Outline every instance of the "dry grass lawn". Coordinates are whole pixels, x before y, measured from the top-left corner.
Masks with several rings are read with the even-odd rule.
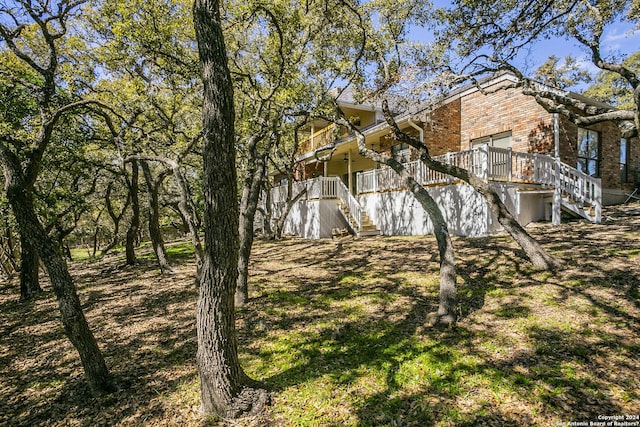
[[[459,268],[460,323],[452,330],[434,330],[425,325],[426,314],[437,307],[437,248],[432,237],[385,237],[313,241],[290,239],[280,242],[256,241],[251,267],[251,303],[237,312],[242,364],[249,375],[264,382],[273,392],[273,404],[262,418],[228,422],[203,418],[198,411],[199,400],[194,321],[196,294],[193,284],[192,261],[187,243],[175,242],[170,249],[179,274],[160,276],[146,245],[140,265],[125,268],[122,253],[96,260],[76,261],[70,265],[88,318],[120,389],[114,395],[92,399],[83,380],[79,359],[62,331],[53,294],[48,289],[36,302],[18,303],[18,282],[0,283],[0,426],[203,425],[341,426],[427,426],[526,425],[553,426],[573,421],[598,421],[598,416],[640,416],[640,205],[607,210],[602,226],[575,221],[555,228],[543,223],[529,228],[550,252],[566,261],[566,268],[558,273],[534,272],[512,240],[503,235],[478,239],[454,238]]]

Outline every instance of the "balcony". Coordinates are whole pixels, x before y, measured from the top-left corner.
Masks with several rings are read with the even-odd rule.
[[[339,126],[337,137],[334,138],[334,130],[336,127],[335,123],[330,125],[322,129],[303,139],[300,143],[298,151],[299,155],[310,152],[318,148],[326,145],[332,142],[336,139],[338,139],[348,135],[348,133],[343,126]]]

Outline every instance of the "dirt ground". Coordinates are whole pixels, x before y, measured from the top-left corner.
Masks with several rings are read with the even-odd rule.
[[[274,385],[274,405],[263,418],[243,422],[255,425],[331,425],[319,413],[329,409],[319,405],[317,417],[296,420],[302,384],[316,379],[300,372],[301,367],[263,366],[261,347],[316,334],[328,343],[342,345],[341,358],[360,343],[346,334],[356,323],[335,327],[333,317],[354,318],[367,314],[345,309],[345,296],[376,294],[375,304],[362,306],[371,318],[393,324],[398,336],[455,345],[457,360],[483,361],[466,371],[467,379],[451,378],[457,389],[413,386],[411,399],[390,401],[410,389],[395,381],[345,404],[334,425],[422,425],[461,425],[548,425],[576,420],[595,420],[599,414],[631,415],[640,413],[640,205],[634,204],[605,210],[603,225],[574,220],[557,227],[537,223],[527,228],[548,250],[565,262],[565,268],[555,274],[534,272],[514,243],[505,235],[474,239],[455,238],[460,290],[460,322],[455,331],[433,332],[423,323],[427,312],[437,308],[437,288],[410,289],[405,283],[437,278],[437,252],[433,237],[383,237],[313,241],[290,239],[280,242],[256,241],[251,266],[251,303],[237,313],[242,362],[250,374]],[[121,253],[70,265],[87,317],[117,383],[118,391],[106,397],[92,398],[83,379],[78,356],[63,333],[54,296],[46,282],[44,294],[34,302],[20,303],[17,280],[0,284],[0,426],[211,425],[217,421],[204,419],[199,412],[194,316],[197,293],[193,283],[194,264],[188,253],[178,252],[173,261],[179,272],[162,277],[149,256],[133,267],[125,267]],[[378,356],[360,360],[357,368],[378,366]],[[315,356],[306,359],[304,369],[315,369]],[[320,324],[333,324],[330,334],[318,330]],[[381,404],[385,416],[373,414]],[[371,327],[372,323],[362,323],[359,328]],[[397,344],[397,337],[386,337]]]

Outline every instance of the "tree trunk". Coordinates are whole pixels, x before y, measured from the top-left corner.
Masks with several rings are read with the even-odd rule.
[[[4,219],[5,223],[2,228],[3,234],[0,238],[0,268],[4,277],[8,280],[12,278],[16,271],[19,271],[18,262],[15,255],[15,250],[13,242],[12,231],[6,217]],[[0,214],[8,216],[8,212],[4,208]]]
[[[27,193],[23,190],[26,186],[20,174],[18,160],[5,151],[0,156],[5,172],[5,187],[7,191],[7,197],[15,215],[21,235],[28,244],[36,250],[37,254],[43,261],[51,281],[52,286],[57,298],[65,333],[79,353],[87,380],[92,391],[97,394],[113,391],[113,383],[105,362],[86,320],[70,274],[57,246],[46,232],[36,216],[32,202]]]
[[[175,272],[170,265],[166,252],[162,233],[160,228],[159,211],[159,192],[161,184],[167,173],[163,173],[157,180],[153,179],[150,169],[146,161],[141,161],[141,164],[147,185],[149,197],[148,229],[153,248],[160,270],[162,274],[169,274]]]
[[[535,239],[523,228],[509,211],[499,196],[487,182],[471,174],[468,183],[479,193],[484,196],[491,210],[507,233],[509,233],[523,250],[535,268],[543,270],[552,270],[558,268],[561,264],[558,260],[549,255]]]
[[[138,162],[134,160],[131,162],[132,172],[130,180],[128,180],[129,192],[131,200],[132,215],[129,227],[126,234],[126,243],[125,248],[127,265],[134,265],[136,261],[135,247],[137,242],[138,232],[140,224],[140,210],[138,193],[139,189],[139,177]]]
[[[292,187],[292,183],[288,183],[288,195],[289,195],[285,209],[283,213],[277,220],[275,226],[274,234],[274,238],[277,240],[281,239],[286,219],[292,208],[303,196],[307,194],[307,189],[306,187],[298,193],[295,197],[291,198]]]
[[[178,203],[178,208],[184,221],[188,227],[194,249],[194,254],[196,261],[196,284],[200,284],[203,264],[204,251],[200,239],[197,222],[198,222],[197,212],[193,203],[187,181],[182,173],[178,164],[175,162],[171,164],[174,177],[178,183],[180,191],[180,200]]]
[[[107,254],[110,250],[118,244],[119,238],[119,231],[120,223],[130,203],[131,199],[131,194],[132,193],[128,192],[126,201],[120,213],[116,213],[113,207],[111,200],[111,194],[113,186],[113,182],[110,182],[107,188],[105,196],[105,204],[107,211],[109,215],[112,220],[114,226],[112,238],[110,242],[107,245],[101,252],[103,256]]]
[[[265,198],[264,209],[258,208],[263,216],[264,234],[273,238],[274,234],[271,225],[272,216],[271,195],[271,188],[267,180],[263,181]]]
[[[100,216],[102,215],[103,210],[101,210],[98,215],[95,222],[95,227],[94,232],[92,238],[92,253],[90,257],[95,258],[99,245],[100,224],[99,223]]]
[[[261,413],[268,398],[266,391],[251,387],[251,382],[244,373],[238,361],[234,301],[238,261],[238,213],[235,162],[233,88],[227,64],[218,0],[194,0],[193,17],[199,51],[202,76],[204,85],[203,118],[204,139],[203,156],[204,163],[205,239],[204,262],[197,306],[196,326],[198,342],[197,361],[200,379],[202,410],[206,413],[214,413],[225,418],[236,418],[244,415]]]
[[[20,300],[24,301],[32,299],[42,291],[39,281],[39,258],[36,250],[20,230],[21,252],[20,281]],[[25,198],[30,196],[25,194]]]
[[[259,156],[257,153],[249,158],[249,163],[255,166],[249,168],[250,173],[245,180],[240,206],[239,229],[239,239],[240,243],[238,265],[238,277],[235,298],[235,302],[236,306],[242,306],[248,302],[248,273],[249,261],[254,238],[254,225],[255,215],[260,196],[260,192],[266,171],[264,158]]]
[[[439,251],[440,263],[439,307],[437,312],[428,315],[428,321],[432,325],[453,326],[457,319],[457,292],[456,281],[457,277],[454,250],[446,221],[438,205],[426,189],[411,177],[403,166],[391,158],[387,163],[402,177],[431,220]]]
[[[447,224],[438,205],[426,189],[412,177],[403,165],[394,158],[387,155],[383,155],[366,147],[364,135],[349,122],[343,118],[340,123],[350,128],[355,134],[360,154],[377,162],[384,163],[393,169],[404,181],[411,190],[417,200],[430,217],[438,246],[440,261],[440,283],[439,306],[437,312],[429,314],[427,319],[432,326],[453,326],[457,319],[457,290],[456,283],[457,277],[454,251]]]

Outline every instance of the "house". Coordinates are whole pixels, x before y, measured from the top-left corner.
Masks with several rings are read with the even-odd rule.
[[[401,129],[423,140],[434,158],[466,168],[489,181],[522,226],[534,221],[550,220],[559,225],[561,210],[594,222],[600,222],[602,205],[622,203],[637,183],[640,159],[640,149],[637,139],[630,141],[622,139],[615,124],[606,122],[581,129],[561,116],[548,113],[532,98],[513,85],[517,80],[513,74],[503,73],[481,81],[482,92],[474,85],[454,91],[436,107],[396,116],[396,120]],[[308,191],[292,208],[286,219],[285,232],[308,238],[330,237],[335,229],[349,228],[354,234],[413,235],[431,234],[432,226],[428,216],[394,171],[359,155],[355,137],[331,123],[318,120],[309,126],[298,156],[301,180],[292,186],[294,195],[304,187]],[[452,234],[467,236],[482,236],[500,231],[501,227],[490,211],[485,200],[466,183],[428,169],[419,161],[413,149],[394,140],[379,108],[374,105],[357,104],[347,95],[337,99],[346,116],[364,133],[367,147],[399,156],[418,181],[425,186],[440,206]],[[271,191],[272,214],[275,218],[283,214],[287,199],[287,186],[276,186]],[[569,94],[595,106],[599,103],[576,94]]]

